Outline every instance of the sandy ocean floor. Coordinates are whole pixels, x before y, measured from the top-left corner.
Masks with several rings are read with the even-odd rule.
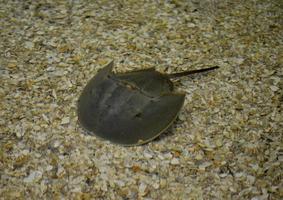
[[[133,199],[159,200],[188,199],[226,199],[273,200],[283,198],[283,143],[282,139],[283,127],[282,105],[283,101],[283,58],[282,54],[283,32],[283,5],[281,0],[266,1],[250,0],[159,1],[124,0],[110,1],[73,0],[65,1],[47,0],[37,1],[1,0],[0,5],[0,176],[0,199]],[[220,69],[207,73],[185,77],[175,81],[176,90],[186,92],[185,103],[177,119],[171,127],[157,139],[145,145],[130,147],[119,146],[86,134],[84,130],[78,123],[76,111],[78,97],[86,84],[105,64],[111,60],[115,61],[115,71],[120,72],[155,67],[159,72],[170,73],[218,65]]]

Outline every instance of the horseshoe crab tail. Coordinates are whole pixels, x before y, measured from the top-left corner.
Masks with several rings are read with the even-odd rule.
[[[209,71],[219,68],[218,66],[214,66],[212,67],[206,68],[195,70],[180,72],[178,73],[168,74],[169,78],[176,78],[185,76],[193,74],[198,73]]]

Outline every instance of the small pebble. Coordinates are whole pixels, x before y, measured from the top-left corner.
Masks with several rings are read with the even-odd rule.
[[[145,196],[147,193],[147,185],[146,184],[142,182],[139,186],[138,191],[139,189],[139,195],[141,196]]]
[[[36,181],[39,181],[37,180],[41,179],[42,175],[42,172],[38,171],[32,171],[28,176],[23,179],[24,182],[29,183]]]
[[[173,165],[179,165],[180,163],[179,159],[175,158],[173,158],[170,163]]]
[[[64,117],[61,121],[61,125],[68,124],[69,124],[70,120],[70,118],[68,117]]]

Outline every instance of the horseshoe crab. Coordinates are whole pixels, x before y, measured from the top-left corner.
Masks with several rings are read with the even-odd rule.
[[[116,143],[127,146],[143,144],[155,139],[171,125],[177,116],[184,102],[185,93],[178,93],[173,91],[173,84],[170,79],[201,72],[212,70],[219,67],[214,67],[172,74],[163,74],[152,68],[142,70],[116,74],[112,72],[113,64],[113,60],[99,71],[86,85],[82,92],[78,102],[78,119],[81,125],[86,129],[88,133],[110,141]]]

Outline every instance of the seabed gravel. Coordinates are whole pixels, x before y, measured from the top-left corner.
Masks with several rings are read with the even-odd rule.
[[[130,0],[104,1],[87,1],[74,0],[64,1],[48,0],[42,1],[1,0],[0,5],[0,134],[0,199],[144,199],[148,200],[201,199],[226,199],[272,200],[283,198],[283,143],[282,139],[283,127],[282,107],[283,103],[283,82],[282,27],[283,5],[280,0],[269,1],[251,0],[155,1]],[[153,67],[161,72],[170,73],[210,66],[220,66],[218,70],[205,74],[182,78],[175,83],[177,89],[187,93],[184,106],[178,118],[171,128],[154,141],[142,146],[124,147],[87,135],[79,125],[76,114],[77,99],[86,83],[110,60],[114,60],[116,73]]]

